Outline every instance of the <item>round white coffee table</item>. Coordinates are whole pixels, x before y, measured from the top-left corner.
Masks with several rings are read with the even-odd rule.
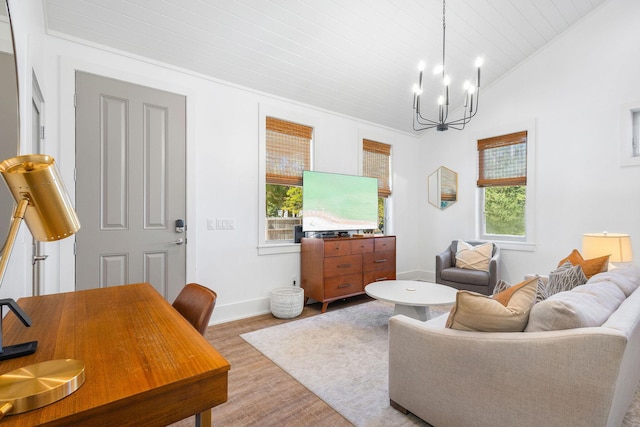
[[[366,294],[373,298],[384,301],[395,303],[394,314],[403,314],[416,319],[425,321],[431,318],[430,313],[429,306],[449,305],[455,303],[457,290],[448,286],[428,282],[407,280],[386,280],[369,284],[365,288]]]

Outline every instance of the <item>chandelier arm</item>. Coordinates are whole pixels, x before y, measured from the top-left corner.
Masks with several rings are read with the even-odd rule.
[[[432,124],[436,125],[440,123],[439,121],[432,120],[422,116],[419,112],[416,112],[416,113],[415,117],[417,122],[420,124],[427,124],[425,123],[421,123],[421,121],[427,122],[430,124]]]

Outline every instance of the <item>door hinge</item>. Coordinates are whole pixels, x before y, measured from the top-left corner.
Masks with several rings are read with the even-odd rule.
[[[75,109],[77,105],[77,96],[74,92],[73,99],[73,103]]]
[[[77,170],[74,166],[73,175],[73,179],[75,183],[77,179]]]
[[[45,139],[45,129],[44,125],[41,125],[40,128],[40,139]]]
[[[77,254],[77,242],[74,241],[73,246],[73,253],[75,257]]]

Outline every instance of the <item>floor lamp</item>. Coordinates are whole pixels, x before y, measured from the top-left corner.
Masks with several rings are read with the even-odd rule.
[[[47,155],[34,154],[14,157],[0,162],[0,172],[17,204],[11,219],[8,236],[0,254],[0,287],[2,284],[8,263],[22,219],[26,223],[35,240],[46,242],[61,240],[74,234],[80,229],[80,224],[52,157]],[[14,414],[37,408],[56,401],[74,392],[84,383],[84,363],[69,358],[38,363],[4,374],[0,376],[0,418],[9,412]],[[10,359],[34,353],[37,347],[37,341],[2,347],[2,321],[0,317],[0,360]],[[15,313],[25,326],[31,326],[31,319],[24,313],[13,299],[1,299],[0,310],[5,306]]]

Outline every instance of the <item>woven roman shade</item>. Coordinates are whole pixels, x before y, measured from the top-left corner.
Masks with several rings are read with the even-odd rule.
[[[477,141],[479,165],[479,175],[477,183],[477,187],[508,186],[515,186],[526,185],[527,179],[527,132],[524,131],[485,139]]]
[[[271,184],[291,186],[301,186],[303,171],[311,169],[310,158],[310,151],[313,131],[312,127],[307,126],[271,117],[266,117],[266,183]]]
[[[391,195],[390,180],[390,164],[391,146],[387,144],[365,139],[363,139],[363,175],[369,177],[373,177],[378,179],[378,193],[379,197],[388,197]]]

